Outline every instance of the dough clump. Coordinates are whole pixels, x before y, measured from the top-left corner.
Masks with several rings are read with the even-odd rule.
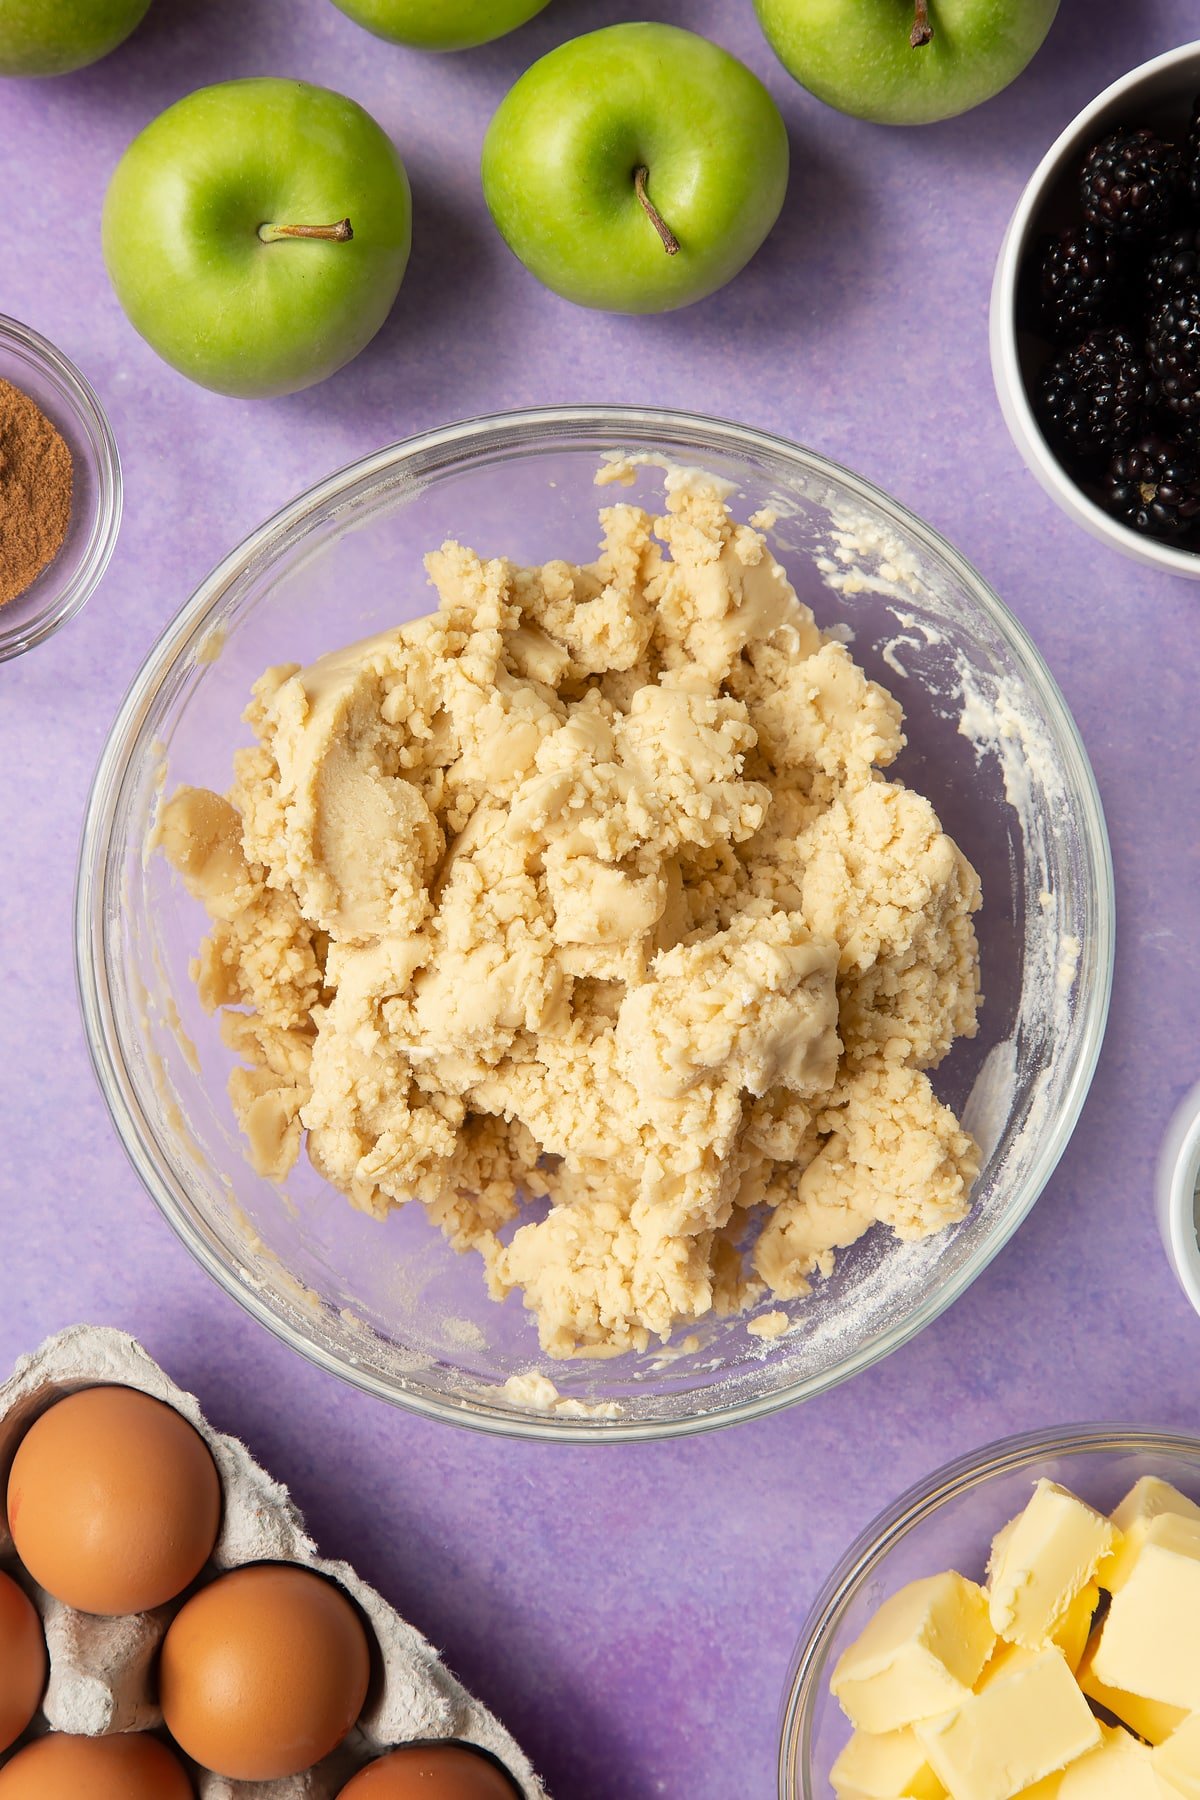
[[[479,1250],[494,1298],[521,1288],[549,1356],[621,1354],[705,1315],[798,1296],[877,1220],[913,1240],[963,1218],[978,1150],[924,1073],[977,1026],[979,880],[924,798],[882,773],[903,746],[901,707],[814,623],[757,528],[733,521],[718,483],[695,472],[671,472],[662,518],[623,502],[604,508],[598,560],[528,569],[448,543],[426,560],[439,601],[436,613],[303,667],[273,667],[257,682],[247,716],[257,742],[237,753],[230,797],[184,787],[163,807],[157,838],[212,922],[193,973],[239,1062],[231,1097],[259,1172],[281,1180],[305,1147],[319,1173],[372,1215],[417,1198],[457,1250]]]

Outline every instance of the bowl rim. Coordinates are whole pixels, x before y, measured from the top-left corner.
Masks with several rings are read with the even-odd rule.
[[[1069,157],[1077,153],[1077,141],[1086,127],[1148,79],[1182,64],[1200,61],[1199,38],[1163,52],[1115,79],[1069,121],[1041,158],[1022,191],[1006,229],[996,263],[989,306],[989,343],[994,385],[1008,430],[1026,465],[1061,510],[1097,538],[1135,561],[1188,578],[1200,580],[1200,550],[1185,550],[1136,533],[1098,507],[1068,473],[1041,431],[1025,382],[1018,348],[1017,305],[1020,278],[1028,250],[1034,217]]]
[[[11,345],[31,359],[56,386],[90,448],[96,465],[96,498],[89,537],[74,574],[35,616],[17,620],[9,630],[4,627],[4,611],[0,609],[0,663],[15,658],[45,641],[80,612],[101,581],[115,548],[123,513],[123,480],[120,456],[109,419],[95,391],[74,362],[38,331],[10,316],[0,313],[0,348]]]
[[[373,1395],[421,1414],[502,1436],[596,1443],[680,1437],[769,1414],[838,1385],[910,1340],[958,1298],[1007,1243],[1037,1201],[1066,1147],[1091,1084],[1104,1035],[1114,975],[1115,899],[1112,857],[1099,792],[1081,737],[1058,686],[1029,634],[962,554],[930,526],[864,478],[782,437],[715,418],[667,409],[592,404],[531,408],[476,417],[408,437],[339,469],[282,507],[221,561],[166,626],[131,683],[105,741],[88,796],[79,848],[74,909],[76,982],[91,1063],[121,1144],[143,1185],[176,1234],[218,1285],[275,1336],[318,1366]],[[507,453],[576,442],[586,434],[589,448],[681,447],[782,458],[839,484],[913,535],[966,586],[1026,664],[1029,683],[1061,732],[1061,752],[1083,800],[1079,835],[1095,885],[1097,948],[1096,979],[1085,992],[1075,1066],[1060,1109],[1043,1140],[1040,1159],[1020,1203],[1005,1209],[981,1255],[931,1291],[922,1305],[819,1376],[784,1384],[764,1395],[718,1404],[676,1419],[588,1418],[505,1409],[487,1402],[430,1396],[324,1350],[221,1262],[193,1228],[173,1174],[160,1155],[131,1079],[118,1054],[110,984],[104,953],[103,906],[116,801],[157,690],[189,651],[199,647],[228,588],[276,541],[282,539],[312,511],[379,476],[425,463],[435,468],[469,447]]]
[[[778,1800],[809,1800],[808,1782],[811,1760],[811,1699],[824,1673],[824,1646],[829,1633],[862,1582],[912,1527],[932,1515],[950,1500],[1001,1475],[1017,1471],[1056,1456],[1093,1453],[1177,1455],[1194,1458],[1200,1476],[1200,1436],[1151,1427],[1100,1422],[1041,1429],[1007,1436],[955,1458],[908,1487],[857,1535],[820,1588],[808,1612],[794,1652],[781,1704],[777,1773]],[[800,1780],[792,1782],[793,1762]]]
[[[1162,1144],[1156,1166],[1156,1198],[1160,1230],[1167,1256],[1183,1291],[1194,1310],[1200,1314],[1200,1243],[1197,1238],[1197,1206],[1200,1195],[1200,1085],[1196,1085],[1181,1099],[1173,1115]]]

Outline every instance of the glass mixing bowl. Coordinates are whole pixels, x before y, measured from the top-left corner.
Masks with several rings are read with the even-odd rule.
[[[756,1415],[825,1389],[886,1355],[952,1303],[1000,1248],[1036,1200],[1069,1137],[1094,1069],[1107,1009],[1113,949],[1113,883],[1102,813],[1087,759],[1059,692],[1026,634],[967,563],[923,523],[857,477],[784,441],[716,421],[634,408],[580,408],[515,414],[456,425],[389,448],[329,478],[269,521],[215,570],[162,636],[125,699],[100,762],[85,823],[77,897],[77,956],[85,1025],[101,1085],[133,1164],[167,1218],[216,1281],[289,1344],[366,1390],[428,1414],[493,1431],[591,1441],[677,1434]],[[596,468],[614,450],[701,465],[734,484],[739,511],[774,510],[773,547],[823,624],[848,623],[857,656],[903,700],[909,739],[897,771],[930,799],[982,874],[981,948],[986,999],[978,1038],[958,1046],[935,1078],[942,1097],[965,1113],[985,1153],[969,1219],[926,1245],[899,1245],[880,1227],[842,1258],[833,1277],[791,1308],[799,1328],[768,1344],[734,1320],[706,1319],[684,1347],[551,1366],[557,1392],[505,1383],[544,1365],[519,1295],[500,1307],[486,1299],[478,1257],[455,1257],[416,1205],[397,1209],[383,1224],[357,1213],[302,1160],[281,1192],[250,1170],[225,1092],[231,1058],[198,1003],[187,967],[207,926],[201,910],[146,844],[160,790],[184,781],[225,789],[251,683],[268,664],[310,658],[429,609],[422,554],[451,536],[519,560],[589,559],[598,540]],[[648,465],[620,496],[660,503],[662,470]]]
[[[1101,1511],[1111,1511],[1141,1475],[1159,1476],[1200,1502],[1200,1438],[1107,1424],[1010,1437],[946,1466],[910,1490],[869,1526],[846,1554],[815,1601],[793,1660],[784,1700],[778,1772],[778,1800],[834,1800],[829,1771],[852,1729],[829,1690],[829,1679],[842,1652],[854,1642],[882,1601],[912,1580],[953,1568],[971,1579],[982,1580],[993,1535],[1024,1506],[1038,1477],[1058,1482]]]

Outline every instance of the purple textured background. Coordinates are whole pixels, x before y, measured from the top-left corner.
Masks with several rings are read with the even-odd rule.
[[[984,324],[992,263],[1018,190],[1050,138],[1102,84],[1188,34],[1181,0],[1068,0],[1036,65],[1009,93],[967,119],[909,134],[861,125],[829,112],[791,84],[760,39],[749,0],[660,0],[656,15],[703,30],[749,61],[777,95],[793,135],[794,179],[783,219],[761,256],[730,289],[696,310],[639,322],[580,312],[540,290],[493,235],[477,185],[477,151],[491,108],[526,64],[568,35],[641,12],[627,0],[556,0],[533,25],[488,50],[437,61],[376,44],[323,0],[158,0],[134,40],[95,70],[51,84],[0,82],[0,309],[36,325],[81,364],[110,412],[125,463],[127,520],[108,579],[81,619],[0,674],[0,1226],[0,1370],[51,1331],[83,1318],[128,1327],[292,1488],[327,1552],[353,1558],[523,1739],[559,1800],[722,1800],[773,1793],[777,1706],[790,1650],[816,1585],[878,1507],[941,1460],[1013,1429],[1099,1416],[1196,1428],[1199,1332],[1161,1253],[1152,1216],[1152,1165],[1169,1112],[1200,1071],[1196,795],[1200,589],[1140,571],[1082,535],[1037,490],[1007,439],[990,385]],[[862,471],[932,521],[970,556],[1034,633],[1081,723],[1109,813],[1121,907],[1115,1003],[1099,1077],[1071,1147],[1044,1198],[1015,1241],[952,1312],[873,1373],[801,1410],[688,1443],[615,1449],[506,1445],[394,1413],[307,1367],[219,1294],[188,1258],[129,1171],[94,1087],[73,989],[71,899],[77,836],[90,775],[119,698],[160,629],[219,557],[279,504],[335,467],[404,434],[486,409],[576,400],[648,402],[717,412],[800,439]],[[360,99],[396,138],[414,181],[417,229],[411,270],[391,322],[359,361],[320,389],[282,402],[242,404],[201,392],[160,364],[123,321],[101,268],[97,220],[106,177],[129,137],[167,103],[209,80],[267,72],[324,81]]]

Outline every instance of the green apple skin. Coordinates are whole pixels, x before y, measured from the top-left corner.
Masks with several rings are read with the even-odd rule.
[[[0,0],[0,77],[42,77],[62,75],[89,66],[109,54],[130,35],[148,11],[151,0]]]
[[[726,51],[685,29],[654,23],[627,23],[585,34],[551,51],[521,77],[498,108],[485,137],[481,167],[485,198],[497,227],[515,254],[546,287],[584,307],[635,314],[663,312],[698,301],[727,283],[756,252],[778,217],[786,192],[789,156],[786,129],[772,98],[754,74]],[[669,256],[635,189],[636,169],[647,170],[646,193],[681,247]]]
[[[1023,71],[1043,43],[1058,10],[1059,0],[928,0],[932,39],[916,49],[909,43],[915,16],[914,0],[754,0],[761,27],[780,60],[799,83],[834,108],[874,122],[901,125],[930,123],[964,113],[999,93]]]
[[[518,28],[543,10],[550,0],[333,0],[342,12],[372,33],[392,42],[427,51],[454,51],[473,48],[492,41]]]
[[[147,126],[124,153],[105,196],[102,224],[103,254],[117,297],[135,328],[164,360],[201,385],[238,397],[273,396],[301,390],[326,378],[358,354],[383,324],[403,279],[411,242],[411,195],[403,164],[389,138],[357,103],[330,90],[291,80],[255,78],[209,86],[179,101]],[[349,217],[352,241],[260,240],[263,224],[328,225]]]

